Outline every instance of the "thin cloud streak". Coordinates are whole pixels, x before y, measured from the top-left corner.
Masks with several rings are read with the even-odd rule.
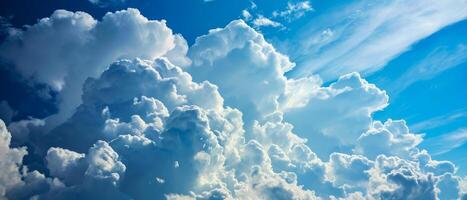
[[[467,0],[428,1],[419,0],[417,1],[377,1],[353,2],[343,7],[336,8],[326,15],[311,19],[308,25],[299,32],[297,37],[284,43],[292,43],[301,44],[296,48],[288,49],[289,53],[293,55],[294,59],[298,64],[297,68],[289,74],[293,76],[304,76],[315,73],[319,74],[326,80],[334,79],[340,74],[356,71],[363,73],[370,73],[378,70],[396,56],[409,49],[411,45],[446,26],[459,21],[467,17]],[[334,34],[327,34],[330,30]]]
[[[449,124],[463,118],[467,117],[467,109],[462,109],[462,110],[447,114],[428,119],[414,124],[410,126],[411,130],[415,132],[421,132],[439,127],[445,125]]]
[[[449,152],[462,146],[467,143],[467,127],[465,127],[456,130],[450,133],[444,134],[440,136],[432,138],[430,138],[425,141],[424,140],[425,146],[429,147],[432,155],[441,155]]]
[[[434,50],[424,59],[423,59],[417,64],[409,69],[409,70],[396,80],[395,80],[390,89],[392,94],[396,95],[404,90],[416,82],[424,80],[428,80],[445,71],[466,62],[467,60],[467,46],[461,44],[456,47],[456,49],[452,50],[445,48],[441,47]]]

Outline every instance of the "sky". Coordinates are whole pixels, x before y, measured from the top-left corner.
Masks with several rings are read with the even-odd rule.
[[[0,169],[0,199],[183,199],[467,199],[467,55],[467,0],[366,1],[248,0],[229,1],[225,0],[51,0],[46,2],[22,0],[0,1]]]

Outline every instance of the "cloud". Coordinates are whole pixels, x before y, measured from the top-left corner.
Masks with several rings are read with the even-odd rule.
[[[15,145],[23,145],[29,141],[30,139],[31,133],[37,132],[39,128],[40,129],[45,125],[45,121],[43,120],[32,118],[31,118],[23,120],[15,121],[9,124],[8,128],[10,131],[12,136],[12,140],[11,143]]]
[[[440,155],[446,153],[464,145],[467,141],[467,129],[465,128],[460,128],[458,129],[453,131],[449,133],[447,133],[427,139],[424,143],[427,147],[430,147],[430,150],[432,154],[436,155]]]
[[[328,165],[328,174],[329,178],[335,185],[347,188],[359,188],[357,187],[365,188],[367,184],[369,177],[369,171],[373,166],[373,162],[365,157],[358,155],[351,155],[336,153],[330,154],[330,159]]]
[[[418,63],[414,66],[410,68],[402,75],[398,79],[394,80],[389,89],[395,96],[413,84],[419,81],[428,80],[445,71],[451,68],[453,68],[467,61],[467,46],[461,44],[452,49],[440,47],[435,49],[427,55],[427,57],[423,59]]]
[[[287,25],[298,19],[304,17],[306,13],[313,10],[309,1],[300,1],[295,3],[291,2],[287,2],[286,8],[282,10],[275,10],[267,14],[263,13],[267,13],[264,9],[260,8],[251,0],[251,6],[243,10],[242,11],[241,15],[244,20],[253,26],[253,28],[260,30],[266,28],[266,27],[275,28],[281,31],[287,30]]]
[[[16,113],[10,106],[7,101],[0,101],[0,117],[2,120],[3,118],[5,123],[9,123]]]
[[[2,169],[2,173],[0,175],[0,194],[2,197],[6,195],[6,191],[17,185],[21,184],[22,182],[21,178],[20,169],[22,162],[23,157],[28,154],[26,148],[10,148],[11,135],[8,131],[4,122],[0,119],[0,165]]]
[[[403,1],[392,1],[388,2],[382,1],[374,2],[366,1],[360,2],[352,1],[340,6],[332,8],[326,15],[317,16],[309,20],[308,25],[285,42],[301,44],[286,51],[298,62],[299,67],[290,74],[296,77],[305,76],[314,73],[320,74],[325,80],[333,80],[341,74],[356,71],[365,74],[376,71],[396,56],[409,49],[411,45],[450,24],[465,19],[467,3],[462,0],[454,0],[450,1],[417,1],[408,3]],[[331,37],[322,40],[324,30],[331,30],[333,33]]]
[[[49,116],[47,127],[52,128],[70,116],[75,108],[80,104],[81,88],[86,78],[98,76],[110,64],[117,59],[138,57],[148,59],[153,59],[168,54],[167,57],[172,58],[177,57],[176,63],[181,64],[189,62],[182,55],[186,49],[184,39],[177,35],[173,35],[171,30],[167,27],[164,21],[147,20],[137,9],[128,9],[112,13],[108,13],[103,17],[102,21],[98,21],[88,14],[83,12],[71,12],[63,10],[57,10],[50,17],[41,19],[38,23],[8,36],[0,46],[0,57],[13,65],[16,70],[25,78],[31,78],[41,83],[45,83],[59,93],[60,102],[58,115]],[[36,49],[41,46],[41,50]]]
[[[345,146],[356,144],[360,135],[368,129],[372,122],[371,113],[382,109],[388,105],[388,97],[386,93],[378,88],[374,85],[361,78],[359,74],[355,73],[351,73],[340,77],[338,80],[327,87],[320,87],[316,93],[309,98],[307,104],[298,109],[292,109],[285,113],[285,120],[294,125],[294,130],[299,135],[309,139],[309,143],[313,150],[322,158],[328,157],[335,150],[344,151]]]
[[[215,86],[207,82],[199,83],[192,82],[190,75],[172,64],[165,59],[159,59],[152,61],[135,59],[137,60],[122,60],[114,63],[98,78],[88,78],[83,87],[82,104],[68,121],[59,126],[46,135],[48,145],[41,148],[47,148],[53,146],[65,147],[80,152],[86,151],[96,140],[115,137],[118,132],[127,132],[132,129],[153,131],[160,129],[160,117],[166,116],[168,111],[172,111],[177,106],[188,104],[198,105],[203,108],[216,110],[222,108],[223,100]],[[138,125],[140,120],[149,120],[151,124],[150,128]],[[122,120],[134,120],[134,125],[120,125]],[[76,135],[84,136],[76,139]],[[138,117],[131,116],[138,113]],[[73,127],[81,127],[79,130]],[[157,100],[152,98],[157,96]],[[105,132],[101,133],[104,128]]]
[[[0,198],[5,199],[27,199],[35,195],[45,193],[63,185],[59,180],[45,177],[45,176],[37,171],[29,171],[27,167],[23,165],[23,159],[28,153],[27,148],[25,147],[12,148],[10,143],[11,141],[11,135],[7,129],[5,124],[0,118],[0,166],[2,170],[0,174]]]
[[[252,21],[252,23],[256,28],[265,27],[276,27],[274,28],[282,27],[282,24],[278,22],[272,20],[261,15],[260,15]]]
[[[371,195],[378,199],[399,199],[403,198],[416,199],[437,199],[435,186],[436,180],[431,174],[424,174],[415,169],[414,166],[409,163],[394,157],[390,157],[380,156],[376,161],[376,168],[372,175],[372,178],[370,184],[374,188]]]
[[[104,65],[92,73],[83,74],[79,92],[81,99],[69,117],[50,131],[36,128],[51,121],[32,119],[11,123],[9,133],[2,120],[0,124],[0,165],[9,172],[0,174],[0,190],[2,196],[11,199],[68,199],[72,198],[97,199],[344,199],[374,199],[391,198],[434,199],[464,195],[462,179],[456,174],[456,166],[448,161],[433,160],[428,152],[417,148],[423,137],[411,133],[403,120],[388,120],[384,123],[372,119],[373,113],[387,106],[389,98],[385,92],[362,78],[357,72],[343,75],[335,82],[325,85],[318,75],[296,79],[287,78],[284,74],[296,66],[286,55],[280,53],[256,31],[240,19],[200,37],[189,49],[180,35],[174,35],[162,22],[147,20],[134,9],[107,14],[100,22],[86,14],[58,11],[50,18],[43,19],[31,27],[68,26],[81,23],[93,31],[73,32],[77,38],[96,37],[103,41],[89,43],[71,42],[68,48],[83,50],[82,45],[104,45],[95,48],[106,52],[93,57],[89,54],[90,62]],[[126,32],[110,34],[105,38],[96,33],[100,29],[122,31],[118,26],[123,26]],[[43,81],[60,80],[60,76],[29,75]],[[62,71],[67,77],[82,65],[72,65]],[[71,57],[56,57],[58,63],[70,63]],[[137,41],[116,43],[117,39],[135,37]],[[56,65],[43,65],[41,69],[53,71],[58,70]],[[31,49],[29,62],[33,63],[37,53]],[[61,95],[71,95],[64,92],[70,82],[65,80]],[[34,37],[46,37],[48,32],[37,32]],[[39,165],[36,172],[27,169],[32,165]],[[39,45],[34,42],[22,46]],[[53,20],[63,19],[57,25]],[[88,19],[89,24],[83,22],[82,18]],[[147,47],[142,43],[152,41]],[[113,56],[116,51],[122,55]],[[11,48],[20,48],[12,44]]]
[[[252,19],[252,15],[251,14],[248,10],[244,9],[246,10],[242,10],[242,14],[243,20],[244,18],[247,22],[248,21]]]
[[[416,146],[422,142],[422,135],[417,135],[410,133],[405,121],[398,121],[388,120],[383,124],[378,121],[373,122],[373,123],[367,132],[362,134],[358,139],[358,143],[356,147],[355,151],[361,153],[369,158],[373,159],[382,154],[387,155],[396,155],[402,158],[409,158],[413,153],[417,152]]]
[[[62,179],[67,184],[79,182],[81,177],[84,173],[86,169],[85,159],[85,155],[68,150],[60,148],[53,147],[48,150],[46,155],[47,167],[51,175],[58,178]]]
[[[302,17],[306,14],[306,12],[312,11],[313,9],[309,1],[302,1],[295,3],[289,2],[287,3],[287,7],[285,10],[279,11],[273,11],[272,16],[278,18],[276,17],[284,18],[285,20],[290,22],[294,20],[298,19]]]
[[[435,128],[454,122],[463,118],[467,117],[467,112],[463,109],[461,109],[461,110],[450,113],[444,115],[438,116],[410,125],[410,127],[413,131],[420,132],[428,130]]]
[[[242,110],[247,121],[252,121],[253,118],[272,113],[276,111],[279,106],[279,99],[286,88],[287,80],[284,74],[295,66],[286,56],[276,51],[274,47],[265,40],[263,36],[250,27],[242,20],[231,21],[224,29],[212,29],[209,34],[199,37],[189,51],[188,54],[193,63],[187,70],[193,76],[194,80],[202,81],[207,80],[212,83],[217,85],[225,100],[226,104],[233,106]],[[211,75],[216,73],[216,77]],[[256,91],[262,91],[260,94]]]

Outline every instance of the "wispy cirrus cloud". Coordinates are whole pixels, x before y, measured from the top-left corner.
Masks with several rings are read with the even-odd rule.
[[[252,23],[256,28],[263,27],[272,27],[279,28],[284,26],[280,23],[276,21],[274,21],[268,18],[261,15],[257,15],[259,16],[253,20]]]
[[[246,9],[242,10],[241,17],[246,21],[253,25],[254,28],[259,29],[263,27],[270,27],[277,28],[281,30],[287,29],[287,24],[288,24],[305,16],[308,11],[313,11],[310,1],[302,1],[294,2],[288,1],[285,7],[283,8],[270,11],[263,10],[262,6],[258,6],[255,2],[251,1],[251,5]]]
[[[389,61],[403,52],[409,49],[411,45],[444,27],[467,17],[467,0],[457,0],[437,1],[433,0],[427,1],[418,0],[416,1],[354,1],[342,6],[337,6],[324,15],[310,19],[308,25],[298,31],[297,36],[283,43],[293,43],[300,44],[287,49],[299,66],[289,75],[296,76],[304,76],[309,74],[318,73],[325,79],[334,79],[340,74],[355,71],[366,73],[373,72],[381,68]],[[328,32],[334,33],[329,36]]]
[[[308,1],[303,1],[295,3],[289,2],[288,1],[286,9],[273,11],[272,16],[276,18],[283,18],[287,21],[289,21],[289,22],[302,17],[306,14],[306,12],[312,11],[313,9],[310,2]]]
[[[428,54],[425,58],[421,60],[400,77],[394,81],[390,89],[393,94],[397,94],[401,92],[411,85],[419,81],[426,80],[430,79],[443,72],[454,67],[458,66],[463,63],[467,62],[467,46],[460,44],[453,49],[441,47],[435,49]]]
[[[467,109],[461,109],[463,110],[452,112],[454,113],[450,113],[432,118],[416,123],[410,126],[411,129],[416,132],[421,132],[435,128],[449,124],[461,119],[466,118],[467,118]]]
[[[430,138],[424,141],[426,146],[430,147],[431,154],[434,155],[439,155],[447,153],[453,150],[458,148],[467,143],[467,127],[463,127],[456,130],[452,132],[441,135],[436,137]]]

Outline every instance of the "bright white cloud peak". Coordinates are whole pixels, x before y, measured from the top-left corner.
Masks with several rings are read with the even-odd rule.
[[[357,71],[363,73],[369,73],[378,70],[394,57],[409,49],[411,45],[444,27],[467,17],[467,0],[447,0],[443,1],[431,0],[421,0],[409,1],[397,0],[395,1],[348,1],[343,6],[338,6],[324,15],[313,18],[293,39],[285,43],[302,44],[287,50],[298,62],[300,67],[293,72],[293,76],[304,76],[314,73],[318,73],[326,80],[332,80],[338,77],[340,73]]]
[[[50,17],[10,37],[1,47],[1,55],[11,61],[22,75],[55,87],[64,101],[81,96],[81,100],[66,104],[69,115],[50,131],[34,128],[51,122],[38,120],[14,122],[8,127],[0,120],[0,168],[8,173],[0,173],[0,195],[9,199],[233,199],[443,199],[466,198],[464,188],[465,180],[456,175],[456,168],[450,161],[433,161],[429,153],[417,147],[423,137],[410,132],[404,120],[389,120],[383,123],[372,119],[372,113],[388,105],[388,97],[385,92],[365,80],[357,73],[346,74],[328,86],[322,86],[320,77],[312,76],[296,79],[287,78],[283,75],[296,66],[286,55],[281,54],[256,31],[240,20],[233,21],[223,28],[214,29],[197,39],[194,45],[188,48],[182,36],[173,34],[164,22],[147,20],[134,8],[108,14],[100,22],[83,12],[57,11]],[[38,158],[34,164],[41,165],[37,171],[29,169],[23,159],[27,153]],[[47,45],[39,42],[54,35],[54,41]],[[49,49],[47,53],[37,51],[37,45]],[[61,52],[65,45],[70,51]]]
[[[38,23],[31,26],[22,31],[17,31],[6,40],[0,47],[0,57],[14,64],[18,72],[27,78],[32,78],[39,82],[48,84],[55,90],[60,92],[60,112],[56,115],[49,117],[47,127],[54,127],[70,116],[75,108],[80,104],[81,88],[86,78],[98,76],[108,65],[117,59],[138,57],[145,59],[153,59],[165,55],[170,58],[176,58],[172,62],[183,65],[187,63],[183,56],[186,47],[179,47],[187,45],[184,39],[177,35],[173,35],[171,30],[166,25],[164,21],[147,20],[137,9],[129,9],[113,13],[108,13],[103,17],[102,21],[98,21],[88,14],[83,12],[71,12],[63,10],[57,10],[50,17],[41,19]]]

